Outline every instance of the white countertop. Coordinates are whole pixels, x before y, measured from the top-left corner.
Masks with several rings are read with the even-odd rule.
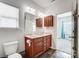
[[[26,34],[25,37],[32,38],[32,39],[35,38],[41,37],[49,35],[52,35],[48,33],[43,33],[45,34]]]

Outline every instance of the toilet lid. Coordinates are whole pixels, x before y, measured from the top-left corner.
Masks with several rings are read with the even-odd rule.
[[[8,58],[22,58],[22,56],[20,54],[16,53],[15,54],[9,55]]]

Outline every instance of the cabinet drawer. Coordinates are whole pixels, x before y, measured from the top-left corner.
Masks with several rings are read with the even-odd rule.
[[[46,43],[46,41],[43,42]]]
[[[42,42],[43,40],[43,38],[36,38],[38,39],[34,39],[34,43]]]
[[[38,47],[43,45],[43,42],[37,42],[39,43],[34,43],[34,47]]]
[[[48,38],[45,36],[44,39],[44,41]]]

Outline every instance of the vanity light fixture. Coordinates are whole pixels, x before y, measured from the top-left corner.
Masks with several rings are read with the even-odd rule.
[[[36,10],[35,9],[28,6],[26,8],[26,12],[30,13],[34,15],[35,15]]]

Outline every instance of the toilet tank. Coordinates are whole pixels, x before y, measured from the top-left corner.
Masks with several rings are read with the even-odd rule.
[[[8,42],[3,44],[4,46],[4,51],[6,55],[10,55],[16,53],[17,51],[18,45],[18,41],[14,41],[12,42]]]

